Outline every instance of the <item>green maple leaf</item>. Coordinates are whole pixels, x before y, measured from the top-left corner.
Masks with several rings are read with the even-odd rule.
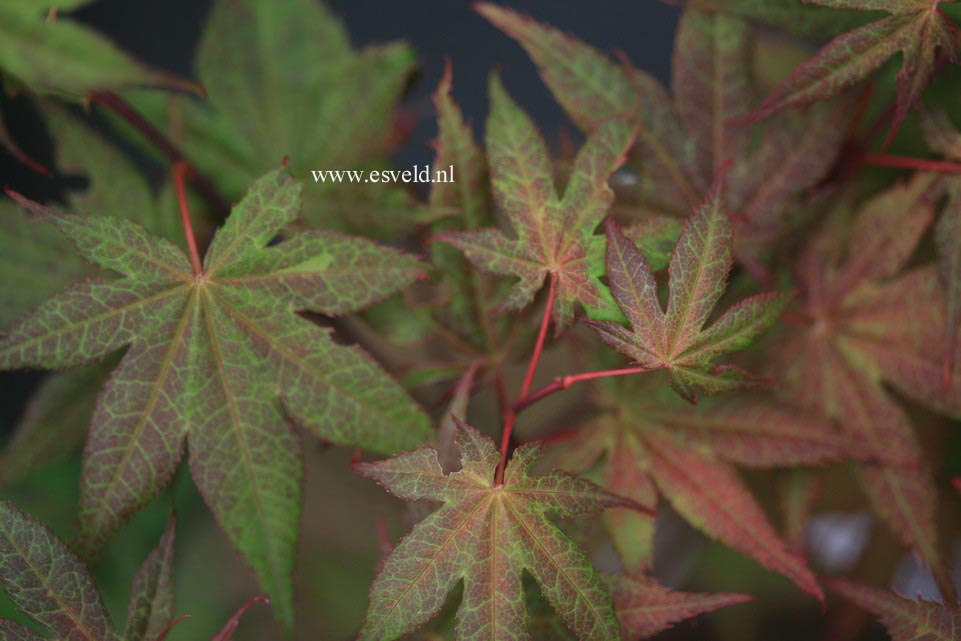
[[[50,632],[55,639],[68,641],[157,641],[178,621],[174,619],[173,564],[176,519],[171,515],[159,543],[150,553],[133,579],[125,629],[122,636],[115,630],[100,593],[86,567],[64,542],[42,524],[5,501],[0,501],[0,586],[19,611]],[[11,619],[0,619],[0,638],[4,641],[43,641],[46,637],[27,626]],[[262,596],[250,602],[234,615],[213,641],[228,641],[240,617],[252,603],[263,600]]]
[[[302,232],[276,245],[267,245],[298,213],[300,187],[280,170],[258,180],[214,237],[200,274],[193,274],[186,256],[169,242],[149,235],[143,228],[123,219],[61,214],[20,198],[20,202],[58,226],[88,260],[125,276],[117,280],[82,282],[44,304],[0,341],[0,368],[64,368],[93,362],[125,346],[130,347],[97,401],[81,479],[81,546],[89,552],[98,548],[130,515],[145,505],[170,479],[180,463],[185,437],[190,445],[190,467],[197,484],[224,530],[257,572],[267,592],[274,596],[280,620],[289,626],[292,620],[291,573],[299,523],[302,468],[300,440],[286,420],[288,415],[317,437],[388,454],[419,444],[430,435],[427,417],[377,364],[356,347],[337,345],[326,331],[295,313],[303,309],[335,316],[362,308],[408,285],[423,269],[415,258],[334,232]]]
[[[805,105],[832,96],[864,79],[897,53],[902,54],[902,66],[895,79],[897,93],[891,131],[896,131],[934,76],[939,50],[954,63],[961,62],[961,42],[958,29],[952,20],[939,9],[942,0],[813,0],[817,5],[838,9],[887,11],[890,15],[837,36],[820,50],[815,56],[803,63],[778,85],[764,101],[757,113],[757,117],[765,117],[790,105]]]
[[[491,111],[487,126],[487,153],[495,202],[512,226],[513,238],[496,228],[474,232],[451,232],[438,235],[438,239],[461,249],[476,266],[486,271],[519,277],[503,306],[507,309],[521,309],[529,305],[548,276],[556,280],[556,301],[552,315],[558,332],[572,322],[575,304],[581,304],[592,317],[615,318],[617,314],[609,293],[599,280],[604,272],[602,259],[603,241],[593,233],[604,218],[614,198],[607,182],[609,177],[623,162],[637,130],[627,118],[614,118],[602,124],[584,145],[577,157],[563,196],[559,196],[554,185],[554,174],[547,147],[532,121],[511,99],[495,76],[490,85]]]
[[[822,596],[812,573],[776,533],[763,510],[730,464],[761,468],[820,464],[868,456],[851,437],[841,434],[831,422],[814,413],[757,394],[722,397],[692,407],[665,389],[659,376],[624,378],[616,387],[606,389],[597,400],[607,412],[575,433],[574,438],[557,449],[557,464],[574,473],[594,472],[605,489],[645,505],[655,505],[662,495],[682,517],[702,532],[794,581],[802,589],[818,597]],[[619,508],[605,513],[605,524],[624,566],[634,572],[647,568],[652,561],[654,518]]]
[[[177,124],[173,136],[191,161],[214,181],[228,198],[240,197],[250,182],[288,158],[292,174],[306,183],[303,216],[313,226],[390,237],[407,230],[412,224],[431,220],[430,211],[414,202],[401,185],[369,182],[315,183],[311,170],[366,170],[386,168],[395,109],[414,66],[414,52],[402,42],[370,46],[358,52],[352,49],[346,29],[318,0],[218,0],[213,5],[196,54],[196,75],[208,93],[205,103],[186,98],[172,103],[148,95],[141,108],[165,131],[168,118]]]
[[[51,102],[42,102],[40,106],[56,144],[54,157],[57,176],[82,175],[88,180],[87,189],[68,191],[66,197],[71,211],[81,217],[85,211],[127,217],[154,233],[170,239],[182,239],[183,232],[178,228],[173,190],[167,186],[159,195],[154,194],[143,175],[127,157],[63,108]],[[6,284],[0,291],[0,328],[6,329],[71,284],[89,277],[111,278],[110,274],[96,268],[81,257],[67,238],[53,226],[23,213],[13,202],[0,202],[0,216],[5,232],[0,238],[0,275]],[[97,396],[116,360],[109,360],[94,366],[51,375],[42,384],[0,455],[0,482],[8,483],[16,481],[48,463],[72,454],[83,442]]]
[[[70,0],[39,2],[35,0],[8,0],[0,4],[0,69],[39,94],[52,94],[76,99],[84,97],[93,91],[133,86],[145,86],[200,92],[196,85],[168,73],[150,68],[133,60],[100,35],[78,23],[64,18],[50,19],[47,12],[52,8],[69,11],[90,4],[91,0]]]
[[[778,372],[785,396],[804,406],[839,421],[846,433],[860,442],[878,461],[857,466],[859,481],[875,510],[904,544],[910,546],[937,574],[942,571],[935,519],[937,495],[906,411],[885,391],[886,384],[936,410],[955,416],[961,415],[961,377],[953,376],[945,387],[942,362],[950,343],[944,328],[945,302],[934,266],[924,266],[902,271],[931,223],[939,195],[931,175],[919,174],[908,183],[896,185],[867,202],[850,223],[842,209],[816,233],[798,259],[795,270],[802,292],[799,315],[806,322],[771,349],[772,370]]]
[[[684,11],[676,33],[672,75],[673,98],[652,74],[615,63],[594,48],[568,34],[500,6],[484,3],[477,6],[480,13],[524,47],[541,72],[543,80],[574,123],[588,135],[604,121],[617,115],[638,114],[642,125],[626,166],[637,174],[632,182],[618,190],[618,204],[614,212],[623,220],[682,219],[707,196],[717,175],[730,175],[723,202],[737,229],[736,257],[749,266],[771,251],[771,244],[801,222],[798,214],[803,212],[802,194],[821,181],[831,169],[840,150],[843,128],[829,103],[803,113],[787,113],[765,127],[748,126],[746,119],[756,106],[754,82],[754,30],[746,21],[734,16],[692,9]]]
[[[703,327],[724,291],[732,262],[733,235],[730,223],[722,211],[720,196],[716,194],[689,217],[669,262],[669,294],[666,312],[657,298],[657,285],[648,262],[641,251],[621,233],[613,221],[607,221],[607,272],[613,295],[630,323],[630,329],[611,321],[587,321],[608,345],[631,358],[638,366],[650,369],[667,368],[671,375],[671,385],[678,394],[694,403],[698,387],[712,393],[733,389],[745,383],[744,373],[735,367],[712,365],[715,357],[744,348],[774,323],[789,300],[791,295],[777,293],[757,295],[738,303],[708,327]]]
[[[861,585],[841,579],[834,579],[829,582],[833,589],[850,601],[879,618],[893,641],[953,641],[961,636],[961,606],[906,598],[888,591]]]
[[[795,35],[823,39],[828,38],[861,26],[871,21],[871,13],[862,11],[831,8],[797,0],[691,0],[686,5],[701,10],[723,12],[768,25]]]
[[[477,639],[526,639],[528,622],[522,583],[523,570],[530,573],[566,626],[581,640],[608,641],[619,637],[618,625],[609,594],[585,554],[548,519],[548,514],[568,516],[615,506],[630,507],[633,503],[608,493],[588,481],[557,472],[531,477],[528,470],[541,454],[538,445],[526,445],[516,450],[507,466],[503,486],[494,485],[494,475],[500,456],[492,441],[461,421],[456,438],[461,452],[461,471],[444,473],[435,449],[424,447],[384,461],[358,464],[358,469],[404,500],[432,500],[443,505],[420,523],[397,546],[383,564],[372,587],[370,607],[359,637],[361,641],[390,641],[411,632],[434,616],[458,581],[464,580],[463,599],[458,611],[457,640],[462,641]]]

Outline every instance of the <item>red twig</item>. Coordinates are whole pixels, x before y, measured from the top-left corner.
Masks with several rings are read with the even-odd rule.
[[[152,144],[172,163],[182,163],[188,167],[190,177],[198,192],[208,203],[213,208],[222,215],[226,215],[230,209],[229,205],[218,192],[211,182],[194,167],[176,145],[125,101],[112,92],[106,91],[92,93],[90,97],[91,101],[99,104],[118,115],[139,131]]]
[[[192,269],[195,276],[199,276],[204,271],[191,221],[185,186],[186,175],[189,170],[188,165],[178,161],[173,167],[173,180],[177,195],[181,218],[188,247]]]
[[[238,627],[240,619],[250,607],[257,603],[270,604],[270,599],[264,596],[257,596],[246,603],[232,616],[218,634],[211,641],[230,641],[236,628]]]
[[[961,163],[949,161],[935,160],[902,156],[878,152],[864,152],[861,158],[864,164],[881,167],[886,167],[954,174],[961,174]]]
[[[518,396],[518,400],[528,396],[543,349],[551,319],[556,293],[557,275],[552,272],[550,276],[548,296],[543,317],[538,335],[522,386]],[[495,475],[495,484],[502,484],[511,435],[516,417],[516,411],[511,407],[504,413],[503,422],[503,429],[501,443],[501,457]]]
[[[164,640],[172,629],[181,622],[192,617],[193,616],[189,614],[185,614],[176,619],[169,624],[157,638],[155,641],[164,641]]]
[[[516,413],[520,413],[524,409],[537,402],[545,397],[562,390],[566,389],[579,382],[609,377],[628,375],[650,371],[648,368],[640,367],[612,370],[607,370],[586,372],[558,377],[550,384],[533,393],[521,398],[513,405],[512,410]]]

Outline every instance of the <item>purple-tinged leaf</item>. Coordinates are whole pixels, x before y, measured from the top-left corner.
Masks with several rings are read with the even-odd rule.
[[[172,571],[176,520],[172,514],[158,545],[147,557],[133,581],[123,641],[155,641],[163,634],[169,624],[174,620],[175,610],[175,601]]]
[[[891,592],[857,584],[841,579],[832,579],[829,583],[830,587],[855,604],[879,618],[887,630],[893,641],[953,641],[961,635],[961,606],[905,598]]]

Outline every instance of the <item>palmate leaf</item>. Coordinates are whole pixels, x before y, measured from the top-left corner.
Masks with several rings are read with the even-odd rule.
[[[837,35],[863,25],[873,19],[870,12],[832,8],[821,6],[799,0],[688,0],[687,5],[704,11],[719,11],[780,29],[795,35],[823,39]]]
[[[577,431],[575,438],[559,447],[558,464],[574,473],[585,472],[603,460],[600,474],[606,489],[646,505],[655,505],[659,494],[666,498],[680,515],[701,531],[793,580],[802,589],[821,598],[821,593],[811,572],[777,535],[762,509],[729,464],[763,468],[800,465],[814,465],[866,456],[854,440],[838,433],[830,421],[760,395],[720,397],[694,407],[668,392],[657,375],[626,378],[600,398],[600,405],[610,411]],[[619,509],[611,510],[605,523],[624,566],[633,572],[646,568],[652,560],[654,521],[648,516]]]
[[[908,599],[890,592],[857,584],[841,579],[830,580],[831,587],[847,599],[876,616],[884,625],[893,641],[953,641],[961,636],[961,607],[926,601]]]
[[[790,294],[761,294],[738,303],[706,329],[704,325],[724,291],[732,262],[732,226],[723,212],[719,196],[715,194],[713,198],[701,205],[689,219],[679,238],[669,264],[669,295],[666,313],[657,298],[657,285],[647,260],[635,244],[626,238],[611,219],[607,223],[607,273],[614,297],[630,323],[630,330],[615,322],[588,321],[604,342],[647,369],[667,368],[670,372],[672,388],[683,397],[695,403],[697,388],[713,393],[733,389],[744,384],[745,374],[736,368],[712,365],[717,356],[744,348],[775,322],[790,298]]]
[[[514,103],[495,75],[490,84],[491,110],[487,126],[487,152],[494,198],[499,208],[511,225],[513,237],[495,228],[477,232],[443,233],[436,238],[460,248],[480,270],[519,277],[504,304],[505,309],[522,309],[530,303],[548,276],[556,280],[556,300],[552,316],[559,332],[572,322],[575,304],[582,305],[592,317],[617,318],[616,308],[600,278],[603,274],[600,239],[593,232],[606,215],[613,200],[613,193],[607,183],[609,177],[622,163],[636,133],[631,119],[614,117],[598,127],[579,152],[566,188],[560,197],[555,190],[553,168],[545,142],[528,116]]]
[[[424,447],[380,462],[358,464],[358,470],[406,501],[425,499],[442,503],[440,508],[415,527],[413,531],[399,543],[382,566],[371,590],[370,607],[359,637],[361,641],[390,641],[413,631],[436,614],[457,582],[464,581],[463,599],[457,614],[457,641],[527,639],[528,616],[525,607],[521,573],[529,571],[564,624],[581,640],[607,641],[620,637],[610,596],[585,554],[548,519],[548,514],[568,516],[615,506],[630,507],[634,503],[613,495],[587,481],[558,472],[530,477],[529,467],[540,457],[540,447],[531,444],[517,449],[507,467],[503,485],[494,485],[494,475],[500,456],[492,441],[470,426],[460,422],[457,441],[461,454],[461,471],[445,474],[439,463],[436,450]]]
[[[430,220],[429,211],[414,202],[399,185],[369,182],[335,184],[313,182],[311,170],[385,169],[395,108],[415,62],[412,50],[401,42],[370,46],[356,53],[351,47],[346,29],[319,0],[218,0],[213,5],[197,51],[196,75],[207,91],[206,103],[181,98],[168,114],[169,101],[144,103],[143,110],[165,131],[168,117],[179,125],[178,143],[198,168],[205,172],[228,198],[239,198],[251,182],[287,158],[293,175],[310,184],[305,191],[303,215],[312,226],[390,237],[407,230],[413,222]]]
[[[333,232],[302,232],[276,245],[267,245],[298,213],[300,188],[281,170],[262,177],[238,205],[207,251],[202,273],[194,275],[183,252],[124,219],[70,216],[21,199],[22,203],[57,226],[89,260],[125,276],[117,281],[86,281],[45,303],[32,317],[13,328],[0,345],[0,368],[63,368],[92,362],[128,344],[128,350],[99,397],[87,444],[81,482],[81,546],[90,554],[168,482],[181,461],[184,438],[188,438],[193,477],[222,527],[257,572],[283,623],[290,626],[292,615],[290,576],[299,523],[302,467],[299,439],[286,421],[286,414],[322,439],[389,454],[422,443],[430,434],[427,417],[377,364],[356,347],[337,345],[326,331],[296,314],[299,309],[334,315],[360,309],[404,287],[421,273],[421,263],[410,256]]]
[[[683,14],[675,41],[672,99],[660,82],[648,73],[613,63],[608,57],[574,37],[504,8],[484,3],[479,5],[479,12],[522,45],[536,63],[547,86],[575,124],[589,134],[611,116],[638,113],[642,124],[627,166],[637,172],[637,182],[619,195],[633,204],[632,217],[682,219],[707,196],[716,175],[729,172],[729,187],[724,194],[725,206],[737,228],[736,256],[751,264],[792,226],[801,194],[818,183],[828,174],[840,150],[842,132],[831,104],[799,113],[788,113],[762,128],[755,144],[750,142],[755,131],[744,123],[755,106],[753,83],[753,29],[738,17],[689,9]]]
[[[891,132],[896,132],[933,77],[939,51],[955,63],[961,62],[961,40],[955,23],[939,9],[940,0],[812,0],[815,4],[838,9],[872,10],[887,11],[890,15],[837,36],[815,55],[796,69],[776,87],[759,108],[756,116],[765,117],[791,105],[805,105],[832,96],[864,79],[897,53],[902,55],[901,68],[896,77],[897,94]]]
[[[51,94],[79,99],[94,91],[134,86],[149,86],[167,89],[201,92],[195,84],[165,72],[150,68],[132,59],[103,37],[79,23],[63,18],[47,17],[52,6],[64,12],[90,4],[91,0],[74,0],[38,2],[34,0],[9,0],[0,4],[0,72],[8,74],[38,94]]]
[[[941,364],[949,341],[944,330],[944,301],[934,268],[924,266],[901,272],[932,220],[938,192],[932,188],[933,176],[920,174],[907,183],[897,185],[867,202],[849,226],[846,257],[837,249],[844,238],[835,225],[825,225],[798,260],[796,272],[803,293],[800,314],[808,323],[770,351],[774,371],[779,372],[784,393],[796,402],[838,420],[847,434],[856,439],[881,462],[860,464],[857,472],[862,485],[875,510],[903,542],[912,548],[937,574],[942,571],[934,519],[936,494],[905,410],[887,394],[885,383],[934,409],[956,415],[961,411],[961,379],[954,377],[945,389]]]

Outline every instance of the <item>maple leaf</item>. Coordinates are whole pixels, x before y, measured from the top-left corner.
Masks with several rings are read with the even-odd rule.
[[[821,39],[825,39],[864,25],[872,20],[870,12],[834,8],[823,6],[817,6],[810,2],[800,2],[796,0],[687,0],[686,6],[706,11],[718,11],[777,28],[795,35]]]
[[[176,207],[169,184],[156,196],[143,175],[129,159],[65,109],[48,100],[39,104],[56,145],[54,152],[56,176],[82,175],[89,181],[86,190],[67,190],[66,199],[70,210],[81,216],[86,211],[128,217],[153,233],[172,239],[182,240],[183,235],[170,211]],[[110,358],[103,364],[49,375],[35,394],[0,455],[0,483],[10,483],[26,476],[44,465],[73,453],[83,443],[97,397],[116,361]],[[53,226],[26,215],[11,201],[0,202],[0,217],[5,232],[0,236],[0,276],[6,285],[0,290],[0,327],[4,330],[70,284],[93,276],[109,278],[109,274],[85,262],[67,238]]]
[[[729,366],[713,366],[713,358],[743,348],[775,322],[790,298],[789,294],[760,294],[738,303],[708,327],[704,326],[723,292],[732,263],[732,227],[722,210],[720,196],[715,196],[700,206],[688,220],[671,257],[669,265],[669,294],[666,313],[657,298],[657,284],[645,257],[635,244],[624,236],[612,220],[607,221],[607,274],[614,297],[630,323],[630,329],[611,321],[587,321],[605,343],[631,358],[638,366],[650,369],[666,368],[670,371],[672,388],[685,399],[695,403],[697,387],[712,393],[733,389],[744,384],[744,372]]]
[[[304,193],[303,216],[312,226],[390,238],[407,231],[413,223],[431,221],[430,213],[396,184],[345,180],[340,184],[315,182],[311,170],[375,170],[389,167],[387,156],[395,108],[416,61],[410,47],[400,42],[369,46],[358,52],[352,49],[347,31],[323,3],[312,0],[217,0],[211,10],[196,53],[195,74],[208,92],[206,102],[186,99],[161,101],[155,96],[129,96],[130,100],[163,131],[168,119],[179,124],[175,140],[188,158],[213,181],[228,198],[239,198],[250,183],[288,157],[291,173],[311,186]]]
[[[796,222],[801,195],[828,175],[840,150],[843,127],[838,126],[835,110],[828,104],[801,114],[789,112],[762,129],[755,145],[750,141],[755,131],[744,123],[755,106],[753,79],[753,29],[739,17],[688,9],[683,13],[675,40],[672,99],[658,80],[646,72],[613,63],[608,57],[570,35],[499,6],[483,3],[476,6],[481,14],[522,45],[539,68],[546,85],[576,125],[587,134],[615,115],[639,114],[641,128],[627,166],[637,172],[636,180],[617,197],[632,204],[632,218],[683,218],[707,196],[717,174],[728,173],[730,187],[724,194],[725,206],[737,228],[737,257],[751,265]]]
[[[953,606],[935,602],[908,599],[887,591],[857,584],[841,579],[834,579],[829,582],[831,587],[847,599],[878,617],[890,634],[892,641],[953,641],[961,636],[961,606]]]
[[[529,468],[540,457],[540,446],[530,444],[517,448],[507,466],[503,485],[494,485],[494,476],[500,457],[493,441],[459,420],[457,441],[461,454],[461,470],[445,475],[434,448],[424,447],[384,461],[357,464],[357,469],[399,497],[409,501],[425,499],[444,504],[398,544],[382,566],[371,588],[370,605],[359,639],[388,641],[408,634],[436,614],[457,582],[464,581],[463,600],[458,611],[457,639],[527,639],[528,618],[524,603],[522,573],[527,570],[541,587],[541,591],[568,628],[581,640],[611,640],[619,637],[618,625],[609,594],[585,554],[548,519],[548,514],[568,516],[615,506],[633,506],[633,502],[610,494],[588,481],[559,472],[530,477]]]
[[[71,0],[39,2],[35,0],[6,0],[0,7],[0,70],[37,93],[80,99],[95,90],[134,86],[149,86],[202,93],[195,84],[166,72],[150,68],[130,58],[106,39],[79,23],[68,19],[52,18],[47,12],[52,8],[62,11],[76,10],[93,0]]]
[[[739,594],[697,594],[674,591],[662,586],[652,579],[642,575],[611,576],[612,596],[624,638],[630,640],[647,639],[671,627],[678,622],[725,607],[750,601],[752,597]]]
[[[954,63],[961,62],[961,53],[958,28],[939,8],[940,0],[811,0],[817,4],[831,8],[886,11],[891,15],[837,36],[812,57],[797,68],[775,88],[758,109],[756,117],[766,117],[790,105],[805,105],[834,95],[866,78],[899,51],[902,56],[902,66],[895,79],[897,94],[889,138],[895,133],[934,75],[939,50]]]
[[[637,131],[628,118],[613,118],[598,127],[579,152],[566,188],[560,197],[555,190],[553,168],[545,142],[530,118],[512,101],[495,75],[490,84],[491,110],[487,125],[487,152],[494,198],[499,208],[511,225],[514,238],[495,228],[475,232],[451,232],[438,234],[437,239],[461,249],[474,265],[485,271],[519,277],[503,305],[505,309],[522,309],[530,303],[548,276],[556,280],[556,299],[552,315],[559,332],[571,323],[575,304],[583,305],[591,316],[616,317],[616,309],[600,279],[603,274],[602,247],[594,233],[614,199],[607,182],[609,177],[622,163]]]
[[[357,347],[334,344],[328,332],[294,313],[302,309],[333,315],[358,310],[408,285],[422,270],[418,260],[367,241],[329,232],[302,232],[274,245],[267,244],[298,215],[300,186],[277,170],[257,181],[215,236],[199,273],[194,274],[184,252],[124,219],[62,214],[16,196],[19,202],[60,228],[88,260],[125,276],[117,280],[82,282],[44,304],[0,341],[0,368],[64,368],[96,361],[129,344],[129,348],[98,399],[85,452],[80,505],[82,547],[90,554],[167,483],[180,463],[185,437],[190,445],[190,467],[196,483],[226,533],[257,572],[266,590],[275,597],[279,619],[289,627],[292,617],[290,576],[299,523],[302,468],[300,440],[285,419],[287,414],[319,438],[388,454],[422,443],[431,434],[426,416],[378,365]]]
[[[126,626],[122,637],[113,627],[101,594],[88,570],[68,546],[46,527],[8,502],[0,501],[0,586],[19,611],[51,632],[56,639],[66,641],[161,641],[170,628],[185,617],[175,620],[172,569],[176,519],[171,516],[159,543],[150,553],[133,579]],[[0,639],[7,641],[42,641],[45,637],[20,623],[9,619],[0,619]],[[259,596],[239,610],[212,641],[229,641],[239,618],[251,604],[265,599]]]
[[[929,474],[921,463],[921,453],[906,411],[887,394],[885,383],[934,409],[954,415],[961,413],[961,379],[955,376],[948,391],[943,386],[942,361],[949,340],[943,330],[944,300],[934,268],[926,265],[902,272],[933,217],[939,191],[931,188],[935,177],[918,173],[910,182],[894,186],[866,203],[844,232],[839,228],[847,223],[844,210],[829,218],[799,257],[795,270],[803,296],[799,316],[804,322],[770,351],[773,371],[778,371],[785,395],[798,403],[839,421],[846,433],[860,442],[880,461],[858,465],[858,478],[875,510],[902,541],[913,549],[937,574],[942,571],[934,518],[936,493]],[[847,253],[842,252],[841,243],[846,239]]]
[[[765,468],[781,466],[813,465],[865,456],[864,450],[848,437],[838,433],[832,423],[816,415],[757,394],[712,399],[693,407],[664,388],[662,378],[652,374],[641,377],[627,377],[602,393],[597,402],[607,412],[578,430],[571,441],[558,446],[558,466],[574,473],[584,473],[603,461],[598,477],[607,490],[646,505],[655,505],[659,496],[666,498],[680,515],[698,529],[790,579],[803,589],[821,599],[821,593],[808,567],[780,540],[760,506],[728,464]],[[624,566],[633,573],[650,565],[653,548],[654,520],[644,515],[614,508],[605,514],[605,524]]]

